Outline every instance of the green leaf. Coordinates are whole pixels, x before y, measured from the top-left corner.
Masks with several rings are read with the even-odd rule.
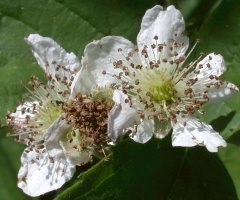
[[[230,175],[233,181],[237,191],[238,197],[240,197],[240,163],[239,154],[240,156],[239,140],[238,141],[238,147],[237,145],[229,144],[228,147],[219,152],[220,159],[224,162],[224,164]],[[239,136],[238,138],[239,139]]]
[[[239,2],[234,0],[223,0],[222,2],[214,11],[204,22],[201,27],[198,34],[194,36],[200,38],[201,42],[196,51],[198,53],[203,51],[207,53],[213,52],[220,53],[224,57],[228,71],[223,75],[222,79],[235,84],[240,88],[240,81],[239,77],[240,71],[239,65],[240,61],[240,39],[240,24],[237,22],[240,21],[240,11],[239,13],[240,6]],[[207,105],[206,109],[207,113],[204,117],[206,121],[211,122],[209,121],[215,120],[214,127],[216,130],[220,129],[225,139],[229,138],[232,134],[240,130],[240,124],[237,122],[240,121],[240,93],[238,93],[233,95],[228,99],[221,104],[218,102]],[[228,118],[225,120],[217,119],[219,116]]]
[[[188,200],[215,199],[237,199],[233,184],[227,172],[219,160],[217,156],[206,151],[205,148],[194,148],[187,151],[183,148],[173,148],[170,144],[170,137],[162,141],[156,140],[152,140],[148,143],[144,145],[138,144],[131,141],[126,141],[116,146],[109,161],[102,161],[91,169],[79,176],[79,180],[61,194],[54,199],[57,200],[66,200],[64,199],[80,200],[99,199],[97,200],[114,199],[122,199],[126,200],[141,199],[181,199]]]
[[[186,22],[187,32],[190,37],[194,30],[199,29],[202,23],[209,14],[211,14],[211,13],[222,0],[210,0],[212,1],[206,0],[194,0],[190,1],[186,0],[181,0],[177,2],[181,11],[184,16]]]

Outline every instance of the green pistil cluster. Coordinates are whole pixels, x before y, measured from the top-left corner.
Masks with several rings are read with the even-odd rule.
[[[45,133],[45,129],[46,131],[52,123],[61,115],[62,111],[61,105],[57,105],[56,103],[48,101],[43,104],[41,108],[40,106],[39,109],[37,113],[36,114],[35,119],[39,120],[36,122],[40,125],[39,129],[39,133],[40,131],[43,135]]]
[[[91,91],[91,95],[94,101],[99,100],[101,100],[105,102],[109,102],[108,103],[113,105],[112,94],[113,96],[113,89],[111,88],[101,88],[99,89],[95,89]]]
[[[176,98],[177,94],[177,91],[176,91],[172,82],[168,80],[159,82],[151,84],[150,85],[149,90],[150,96],[154,102],[159,103],[161,103],[163,101],[167,102],[171,102],[172,100]]]

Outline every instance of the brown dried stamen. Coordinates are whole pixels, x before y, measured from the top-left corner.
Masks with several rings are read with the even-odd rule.
[[[96,99],[86,95],[81,95],[80,93],[76,95],[76,98],[69,103],[63,107],[63,109],[66,113],[66,119],[69,123],[73,125],[74,129],[77,129],[88,137],[93,139],[93,143],[96,144],[100,144],[105,143],[108,141],[107,134],[108,114],[111,109],[113,105],[112,101],[108,101],[108,100],[102,98],[98,98]]]

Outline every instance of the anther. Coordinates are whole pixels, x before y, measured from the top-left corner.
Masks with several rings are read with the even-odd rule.
[[[135,81],[135,85],[139,85],[140,82],[139,79],[136,79]]]

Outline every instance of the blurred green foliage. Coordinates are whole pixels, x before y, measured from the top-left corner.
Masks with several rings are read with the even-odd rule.
[[[86,172],[80,175],[78,180],[71,187],[60,194],[55,200],[77,199],[78,200],[101,199],[123,200],[127,199],[136,200],[144,200],[149,199],[153,200],[166,199],[202,200],[203,199],[237,199],[230,177],[222,164],[216,155],[208,153],[206,149],[200,148],[194,148],[187,150],[183,148],[172,148],[169,135],[164,141],[153,139],[145,145],[139,144],[132,141],[125,141],[117,145],[114,149],[109,161],[104,160]]]

